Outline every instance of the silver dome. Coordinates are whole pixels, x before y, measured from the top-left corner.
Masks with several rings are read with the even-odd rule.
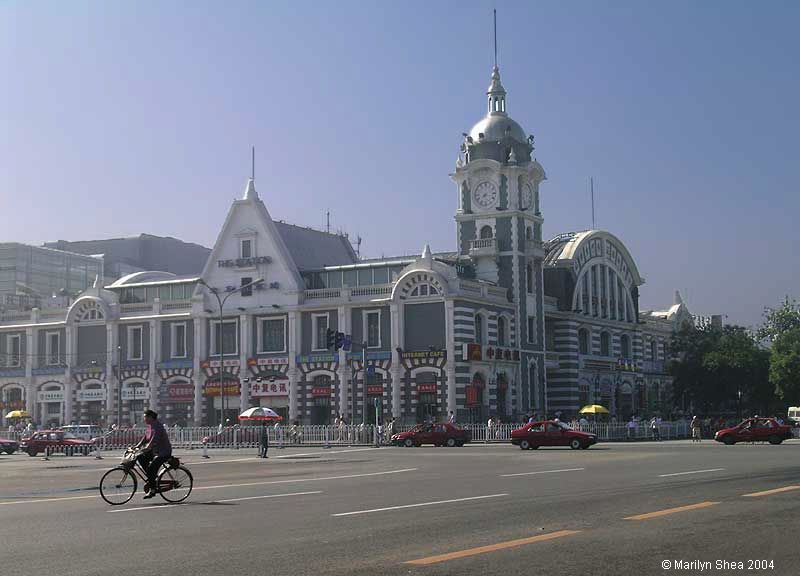
[[[501,140],[508,136],[520,143],[526,143],[527,137],[521,126],[515,121],[505,114],[494,113],[485,117],[473,126],[469,134],[475,143]],[[484,135],[483,139],[478,138],[480,133]]]

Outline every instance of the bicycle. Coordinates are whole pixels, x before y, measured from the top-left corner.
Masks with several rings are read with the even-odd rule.
[[[123,456],[120,465],[109,470],[102,476],[99,487],[101,496],[109,505],[121,505],[129,502],[136,492],[138,485],[137,478],[142,480],[146,492],[148,488],[146,470],[136,461],[141,452],[129,446]],[[193,477],[190,471],[180,463],[179,458],[173,457],[163,464],[156,478],[156,490],[164,500],[173,504],[182,502],[190,495],[193,485]]]

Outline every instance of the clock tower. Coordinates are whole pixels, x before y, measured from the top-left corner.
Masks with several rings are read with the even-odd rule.
[[[542,217],[539,204],[539,186],[546,178],[544,170],[533,156],[534,138],[526,134],[522,127],[508,115],[505,89],[501,82],[499,68],[495,64],[487,92],[487,114],[464,136],[452,178],[457,186],[457,243],[462,270],[474,270],[474,279],[494,284],[505,289],[509,300],[515,307],[516,344],[521,354],[521,376],[524,390],[523,401],[531,410],[543,407],[544,372],[543,357],[544,324],[542,274],[544,252],[542,242]]]

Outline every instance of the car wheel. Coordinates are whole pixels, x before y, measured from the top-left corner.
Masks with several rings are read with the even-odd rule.
[[[30,455],[28,456],[34,457],[36,456],[38,452],[36,450],[30,449],[26,452]]]
[[[728,435],[729,436],[725,436],[722,441],[726,445],[731,445],[735,444],[735,442],[734,438]]]
[[[448,438],[446,442],[447,447],[454,447],[456,446],[456,442],[455,438],[451,438],[453,437],[449,438]]]
[[[405,447],[407,447],[409,448],[414,446],[414,442],[411,438],[407,438],[404,442]]]
[[[570,448],[574,450],[580,449],[582,447],[582,443],[579,439],[575,438],[570,441]]]
[[[523,450],[527,450],[531,449],[531,446],[529,441],[527,440],[522,440],[520,443],[520,449]]]
[[[774,445],[778,445],[782,443],[783,439],[777,436],[774,435],[769,437],[769,443]]]

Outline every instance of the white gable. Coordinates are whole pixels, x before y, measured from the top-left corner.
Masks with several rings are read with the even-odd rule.
[[[254,289],[252,296],[243,297],[238,293],[230,296],[225,306],[226,310],[275,305],[295,305],[304,286],[297,268],[290,254],[266,208],[256,195],[247,199],[234,201],[201,276],[208,285],[224,291],[228,287],[240,288],[243,278],[264,279],[263,289]],[[250,258],[243,258],[242,241],[250,241]]]

